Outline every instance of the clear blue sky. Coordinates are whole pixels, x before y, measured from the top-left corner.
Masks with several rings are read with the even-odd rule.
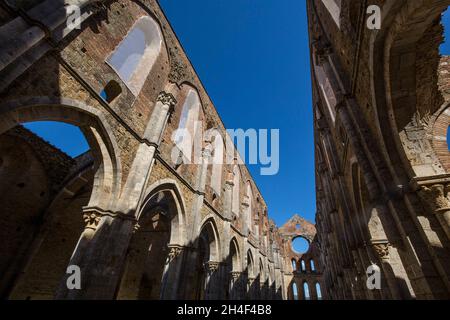
[[[305,0],[193,0],[189,1],[161,0],[161,5],[223,120],[227,128],[280,129],[280,172],[274,176],[261,176],[259,166],[250,166],[250,170],[269,208],[269,215],[280,226],[296,213],[314,222],[315,206],[314,164],[309,54]],[[28,127],[70,155],[75,156],[87,150],[87,145],[78,129],[63,124],[31,123]]]
[[[269,208],[269,215],[279,225],[284,224],[295,212],[314,222],[315,204],[313,126],[306,10],[305,0],[194,0],[188,1],[160,0],[163,9],[227,128],[255,128],[280,129],[280,172],[274,176],[261,176],[259,166],[249,166],[253,176]]]

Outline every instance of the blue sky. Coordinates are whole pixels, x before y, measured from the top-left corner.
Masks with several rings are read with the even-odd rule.
[[[186,1],[160,0],[163,9],[227,128],[280,129],[280,169],[278,174],[273,176],[261,176],[259,166],[248,166],[269,208],[269,215],[279,226],[287,221],[295,212],[314,222],[315,208],[315,199],[312,108],[306,10],[305,1],[293,0],[198,0]]]

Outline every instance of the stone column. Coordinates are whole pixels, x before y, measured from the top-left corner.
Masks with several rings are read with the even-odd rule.
[[[81,289],[68,289],[67,285],[67,281],[70,274],[65,274],[56,293],[56,299],[113,299],[121,276],[121,272],[124,265],[129,242],[136,222],[132,217],[91,209],[87,209],[84,215],[86,226],[71,258],[69,265],[74,265],[79,267],[81,280]]]
[[[172,300],[179,299],[178,294],[178,289],[180,282],[182,274],[182,268],[186,251],[185,247],[179,246],[169,246],[169,253],[165,264],[162,281],[160,298],[163,300]]]
[[[204,201],[206,180],[207,177],[208,167],[211,155],[211,147],[209,144],[207,147],[203,148],[202,153],[202,163],[199,169],[198,175],[197,190],[194,200],[193,209],[192,207],[193,217],[193,222],[190,237],[190,242],[195,243],[196,238],[198,237],[197,230],[198,230],[201,218],[200,213]]]
[[[256,285],[257,281],[254,280],[257,280],[253,277],[248,277],[247,280],[247,295],[249,300],[254,300],[257,298],[256,291]]]
[[[450,183],[438,183],[430,185],[422,185],[419,194],[422,199],[427,207],[434,213],[437,219],[441,225],[447,236],[450,240]]]
[[[134,214],[136,209],[142,203],[146,186],[149,178],[154,160],[154,156],[160,144],[164,129],[170,116],[172,113],[177,102],[171,93],[163,91],[158,95],[156,104],[146,128],[144,135],[148,142],[140,144],[138,148],[120,198],[116,204],[116,211],[126,214]]]
[[[213,300],[218,299],[219,295],[220,284],[219,277],[220,279],[219,272],[219,262],[210,261],[204,264],[205,272],[205,300]]]
[[[238,300],[242,299],[242,290],[243,272],[233,271],[229,273],[229,298],[232,300]]]

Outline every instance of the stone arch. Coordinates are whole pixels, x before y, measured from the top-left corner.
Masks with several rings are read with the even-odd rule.
[[[111,128],[102,112],[87,105],[79,101],[65,98],[31,97],[9,101],[0,105],[0,134],[1,134],[21,123],[36,121],[57,121],[71,124],[80,127],[89,143],[97,168],[94,180],[94,188],[89,203],[88,207],[109,207],[120,191],[121,182],[121,174],[120,151]]]
[[[174,135],[174,141],[179,151],[179,163],[191,164],[192,163],[199,164],[195,162],[199,157],[204,143],[203,134],[203,128],[200,124],[203,120],[203,107],[198,90],[194,87],[188,84],[183,84],[178,98],[182,107],[180,108],[179,121],[177,129]]]
[[[446,173],[450,172],[450,147],[448,137],[449,139],[450,115],[450,106],[448,101],[432,119],[430,126],[430,135],[433,137],[432,142],[432,146],[436,154]]]
[[[127,255],[121,283],[117,295],[117,299],[158,299],[162,297],[170,297],[173,293],[168,294],[166,291],[177,287],[176,280],[169,275],[174,273],[173,259],[171,249],[180,248],[184,242],[183,236],[184,208],[180,202],[181,196],[175,183],[164,181],[150,187],[150,191],[140,207],[137,227],[130,242]]]
[[[253,255],[250,249],[248,249],[247,252],[247,264],[246,269],[247,267],[247,273],[249,278],[253,278],[255,276],[255,272],[254,268],[255,268],[254,262]]]
[[[212,151],[211,162],[210,160],[211,165],[210,186],[213,191],[217,196],[221,196],[224,158],[226,153],[224,139],[220,132],[217,128],[209,128],[205,133],[205,140],[209,142],[211,146]]]
[[[141,216],[142,212],[153,196],[159,192],[169,192],[174,201],[178,215],[171,220],[171,228],[170,245],[185,245],[187,241],[186,226],[187,221],[186,220],[185,208],[186,208],[185,202],[178,182],[172,179],[163,179],[159,180],[151,185],[146,189],[146,195],[140,209],[138,212],[137,220]]]
[[[413,176],[428,176],[438,174],[442,171],[442,167],[426,136],[430,118],[442,104],[443,100],[438,88],[437,72],[440,58],[439,50],[440,40],[436,34],[442,31],[439,25],[439,18],[441,14],[449,5],[450,1],[443,1],[435,0],[424,3],[416,1],[406,4],[400,1],[390,0],[383,5],[383,27],[378,33],[373,33],[370,42],[370,67],[372,74],[372,83],[374,111],[375,115],[379,120],[375,128],[382,139],[384,157],[389,160],[389,168],[397,183],[407,182]],[[426,66],[419,72],[416,66],[420,59],[426,59]],[[412,79],[404,82],[403,79]],[[425,76],[430,78],[423,80]]]
[[[230,242],[230,252],[229,257],[230,255],[230,261],[231,271],[234,272],[240,272],[242,267],[241,262],[239,245],[236,238],[234,236]]]
[[[161,52],[163,45],[163,36],[159,25],[156,20],[149,16],[143,16],[136,21],[122,40],[107,59],[107,63],[119,76],[135,96],[138,96],[153,66]]]
[[[221,249],[220,251],[221,245],[217,225],[215,219],[212,215],[208,215],[200,225],[199,232],[196,234],[199,234],[199,238],[197,240],[197,248],[199,245],[199,241],[203,240],[207,246],[206,248],[208,253],[208,261],[219,262],[221,257]]]

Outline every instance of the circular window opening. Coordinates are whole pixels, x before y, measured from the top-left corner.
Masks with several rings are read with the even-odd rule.
[[[294,252],[301,254],[307,252],[309,248],[309,242],[305,239],[301,237],[297,237],[292,240],[292,248]]]

